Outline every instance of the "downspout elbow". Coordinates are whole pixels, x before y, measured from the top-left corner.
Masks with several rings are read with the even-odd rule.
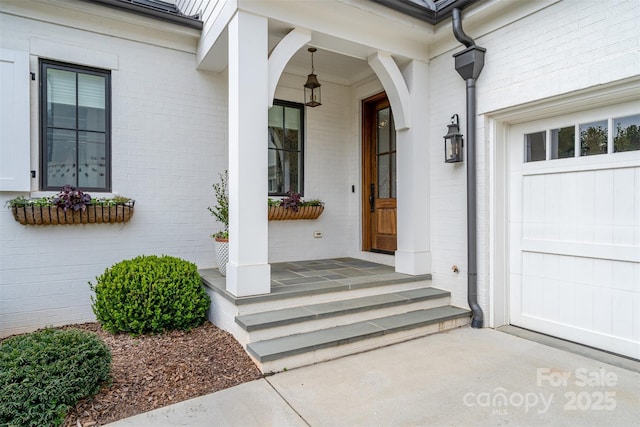
[[[474,41],[471,37],[466,34],[462,28],[462,24],[460,11],[458,8],[454,8],[452,12],[452,16],[453,32],[455,37],[460,43],[464,44],[467,48],[475,45]]]

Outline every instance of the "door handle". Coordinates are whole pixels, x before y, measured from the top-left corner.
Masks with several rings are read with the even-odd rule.
[[[370,187],[369,203],[370,205],[370,212],[375,212],[375,184],[371,182]]]

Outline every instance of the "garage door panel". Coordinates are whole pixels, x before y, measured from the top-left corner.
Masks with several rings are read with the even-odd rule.
[[[639,168],[626,168],[624,169],[618,169],[614,170],[613,185],[613,224],[624,226],[633,226],[636,224],[638,209],[634,208],[638,200],[638,195],[633,186],[628,184],[634,182],[635,175]]]
[[[634,240],[635,226],[621,226],[613,225],[613,244],[617,245],[634,246]]]
[[[522,312],[522,275],[510,273],[509,276],[509,281],[511,285],[511,289],[509,293],[509,305],[511,309],[511,313],[510,317],[513,324],[519,324],[522,320],[523,315]]]
[[[640,278],[640,265],[628,262],[611,262],[612,270],[612,274],[611,287],[615,289],[633,292],[640,292],[640,283],[637,278]]]
[[[523,315],[532,316],[543,318],[546,318],[545,312],[545,294],[539,288],[544,287],[544,280],[543,278],[528,276],[524,276],[522,279],[522,311]]]
[[[593,292],[593,301],[592,305],[593,309],[593,325],[592,327],[594,331],[606,334],[612,334],[613,328],[612,324],[613,318],[613,312],[612,308],[613,298],[613,290],[606,288],[598,287],[594,287]]]
[[[580,292],[576,292],[574,299],[576,308],[574,326],[586,330],[593,330],[593,314],[591,308],[594,302],[594,287],[583,287]]]
[[[633,322],[627,321],[633,316],[634,308],[634,296],[632,292],[627,291],[613,290],[612,295],[613,318],[612,319],[612,333],[614,336],[618,336],[629,339],[634,339],[633,326]]]
[[[560,183],[559,187],[561,192],[559,207],[555,212],[563,226],[560,230],[559,238],[563,240],[576,240],[575,220],[578,215],[579,198],[578,185],[579,180],[577,174],[569,173],[565,173],[560,176]]]
[[[546,319],[539,319],[534,317],[522,316],[527,322],[527,326],[522,326],[528,329],[539,331],[543,333],[571,341],[617,353],[637,358],[640,353],[640,345],[637,338],[632,339],[628,339],[613,335],[596,331],[592,329],[580,328],[557,321],[550,321]],[[567,333],[570,329],[571,333]]]
[[[582,157],[543,160],[523,163],[522,154],[525,135],[545,130],[543,120],[512,127],[509,145],[509,217],[510,315],[512,324],[640,359],[640,152],[612,153]],[[554,127],[547,127],[547,141]]]

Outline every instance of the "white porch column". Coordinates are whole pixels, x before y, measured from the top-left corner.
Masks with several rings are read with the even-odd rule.
[[[397,250],[395,254],[396,271],[408,274],[426,274],[431,272],[430,233],[429,155],[428,124],[428,64],[413,60],[406,68],[403,73],[409,92],[409,107],[413,119],[409,128],[397,132]]]
[[[230,207],[229,224],[230,238],[226,285],[227,290],[234,295],[240,296],[270,293],[270,266],[268,262],[267,180],[268,176],[267,130],[268,126],[268,49],[267,45],[268,31],[266,18],[239,10],[229,23],[228,29],[229,47],[228,73],[229,93],[229,197]]]

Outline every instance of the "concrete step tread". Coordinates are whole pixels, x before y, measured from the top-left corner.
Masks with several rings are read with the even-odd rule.
[[[277,338],[247,344],[247,351],[261,362],[272,361],[299,354],[358,341],[368,338],[415,328],[441,322],[470,316],[469,310],[451,306],[444,306],[435,308],[419,310],[341,326]]]
[[[415,289],[330,302],[276,310],[238,316],[235,320],[243,329],[249,332],[325,318],[330,317],[389,307],[440,298],[450,297],[450,292],[428,287]]]
[[[374,288],[407,283],[431,281],[431,274],[413,276],[394,272],[382,274],[378,273],[359,277],[345,277],[338,279],[330,275],[326,276],[313,276],[304,279],[309,281],[289,286],[277,285],[272,281],[271,293],[242,297],[237,297],[226,291],[226,278],[220,275],[218,269],[200,269],[199,271],[204,285],[213,291],[219,294],[237,306],[302,297],[332,293]]]

